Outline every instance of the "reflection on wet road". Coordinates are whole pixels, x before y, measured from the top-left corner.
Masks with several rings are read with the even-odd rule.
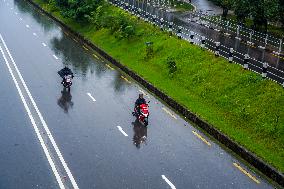
[[[0,23],[4,24],[0,31],[14,61],[10,57],[2,42],[0,46],[4,51],[0,58],[0,73],[3,78],[0,82],[2,89],[10,93],[0,92],[0,102],[5,108],[1,108],[0,131],[7,134],[1,137],[1,149],[9,153],[1,155],[0,162],[6,171],[6,177],[0,177],[0,188],[19,188],[19,181],[26,188],[156,188],[247,188],[273,188],[272,184],[264,177],[252,169],[195,128],[136,83],[89,49],[81,44],[69,34],[65,32],[51,20],[39,13],[25,1],[0,0]],[[136,121],[132,114],[134,101],[142,90],[145,94],[146,100],[151,99],[149,126],[145,127]],[[23,93],[23,97],[27,102],[27,107],[31,110],[29,116],[33,117],[38,130],[37,134],[32,128],[32,124],[27,116],[19,95],[7,68],[5,59],[15,75],[15,81],[19,83],[19,88]],[[68,66],[74,73],[73,84],[70,91],[63,89],[57,71],[64,67]],[[20,73],[26,83],[25,87],[20,76]],[[240,170],[247,170],[250,177]],[[40,146],[45,144],[47,152]],[[15,68],[14,63],[18,66],[19,74]],[[43,140],[39,140],[37,136],[41,136]],[[5,106],[12,106],[17,108],[9,108]],[[12,149],[13,143],[17,144]],[[10,154],[15,153],[17,157]]]
[[[140,148],[142,144],[148,144],[146,143],[147,137],[147,127],[142,124],[136,119],[134,122],[132,122],[134,134],[133,137],[133,143],[137,148],[138,149]]]
[[[61,97],[58,99],[57,104],[63,109],[65,113],[68,113],[68,109],[72,108],[74,104],[72,101],[72,98],[71,91],[65,88],[63,88],[63,90],[61,92]]]

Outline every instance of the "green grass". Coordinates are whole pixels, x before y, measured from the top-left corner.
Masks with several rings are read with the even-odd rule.
[[[238,65],[228,63],[228,61],[222,58],[217,58],[211,53],[187,42],[173,37],[169,37],[168,33],[162,32],[157,28],[147,23],[136,20],[137,35],[129,39],[118,39],[107,29],[97,29],[91,25],[87,24],[81,24],[69,19],[63,18],[58,11],[52,13],[78,32],[82,34],[117,60],[131,69],[150,82],[203,119],[208,122],[235,141],[251,151],[264,160],[283,172],[284,169],[284,89],[279,85],[271,81],[262,79],[260,75],[254,73],[243,69]],[[178,70],[173,77],[169,77],[166,61],[169,56],[174,58],[177,64]],[[153,57],[149,59],[145,59],[146,53],[145,42],[152,41],[154,48],[154,53]],[[109,14],[113,12],[122,11],[114,7],[109,7]],[[42,0],[34,0],[42,5]]]

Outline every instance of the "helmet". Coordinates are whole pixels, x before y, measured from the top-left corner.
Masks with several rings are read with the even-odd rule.
[[[139,98],[143,98],[143,94],[141,92],[139,95]]]

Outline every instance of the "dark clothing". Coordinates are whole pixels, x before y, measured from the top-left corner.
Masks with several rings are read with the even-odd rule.
[[[135,106],[139,106],[143,104],[146,104],[146,100],[143,98],[138,98],[135,103]]]
[[[143,98],[138,98],[135,103],[135,108],[137,113],[140,114],[141,112],[140,111],[140,107],[139,106],[143,104],[146,104],[146,100]]]
[[[65,67],[59,71],[58,70],[58,74],[60,75],[60,78],[61,76],[64,80],[64,76],[71,75],[73,79],[74,75],[73,77],[73,72],[71,71],[72,70],[67,67]]]

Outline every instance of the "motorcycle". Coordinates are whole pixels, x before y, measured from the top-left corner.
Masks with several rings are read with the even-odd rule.
[[[144,126],[147,126],[148,125],[149,113],[149,108],[148,110],[149,105],[147,104],[142,104],[138,107],[140,108],[136,108],[136,106],[134,109],[133,116],[135,116],[140,122],[144,124]]]
[[[66,75],[68,76],[65,76],[62,82],[63,86],[66,88],[70,88],[72,84],[72,76],[70,75]]]
[[[65,66],[64,68],[58,71],[59,76],[64,80],[61,83],[64,87],[65,88],[71,89],[70,88],[72,84],[72,80],[74,76],[73,73],[70,68],[69,68]]]

